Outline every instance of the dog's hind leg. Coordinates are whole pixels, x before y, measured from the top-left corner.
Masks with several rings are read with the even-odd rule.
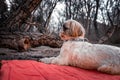
[[[118,68],[113,65],[104,65],[106,64],[103,65],[99,67],[98,68],[97,70],[101,72],[107,73],[110,74],[120,74],[120,71],[117,69]]]

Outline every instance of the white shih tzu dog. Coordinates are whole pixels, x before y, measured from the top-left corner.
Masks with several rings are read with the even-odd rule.
[[[65,65],[69,65],[79,67],[85,69],[95,69],[101,72],[107,73],[110,74],[120,74],[120,48],[118,47],[108,45],[98,44],[92,44],[86,41],[85,40],[84,38],[85,34],[85,30],[82,25],[78,22],[74,20],[67,20],[63,25],[63,32],[60,33],[60,36],[62,40],[66,40],[61,48],[61,50],[59,56],[55,57],[47,58],[43,58],[38,61],[40,61],[46,63],[52,64]]]

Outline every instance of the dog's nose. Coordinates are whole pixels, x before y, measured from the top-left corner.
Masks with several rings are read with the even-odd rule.
[[[60,38],[61,37],[63,36],[63,32],[62,30],[59,34]]]

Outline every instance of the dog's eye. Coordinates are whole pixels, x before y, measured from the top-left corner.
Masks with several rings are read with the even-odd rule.
[[[64,24],[63,27],[63,31],[66,31],[68,29]]]

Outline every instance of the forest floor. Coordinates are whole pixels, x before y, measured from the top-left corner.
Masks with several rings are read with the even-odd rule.
[[[60,48],[51,48],[47,46],[39,46],[41,47],[30,48],[30,50],[23,52],[19,52],[16,50],[5,48],[0,48],[0,60],[39,60],[40,58],[47,57],[55,56],[59,55],[60,51]]]
[[[41,58],[47,57],[58,56],[60,52],[60,48],[53,48],[46,46],[38,46],[40,47],[31,48],[27,51],[22,52],[18,52],[17,50],[6,48],[0,48],[0,60],[39,60]],[[116,44],[118,45],[113,45],[116,46],[120,47],[120,44]]]

